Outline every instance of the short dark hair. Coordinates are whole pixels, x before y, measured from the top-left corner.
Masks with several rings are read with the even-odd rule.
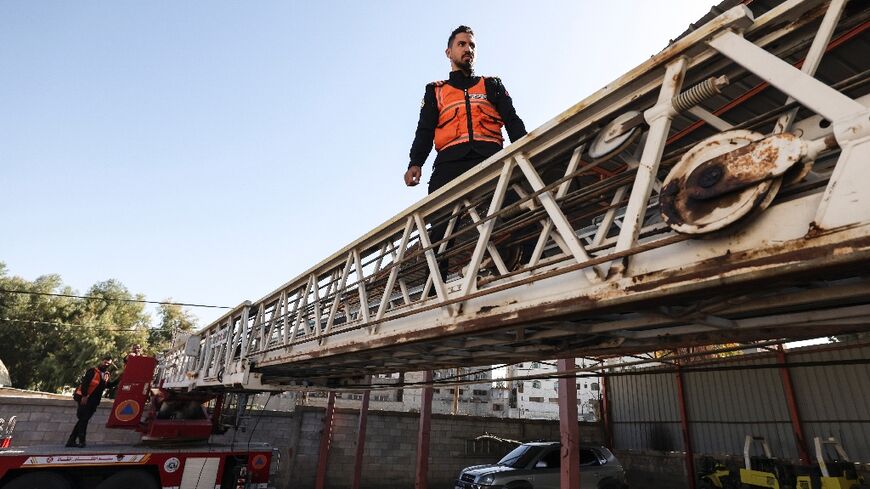
[[[449,37],[447,45],[449,49],[451,46],[453,41],[457,34],[462,33],[467,33],[472,36],[475,35],[473,31],[469,26],[461,25],[454,29]]]
[[[112,356],[110,355],[104,355],[102,358],[103,361],[108,360],[113,360]]]

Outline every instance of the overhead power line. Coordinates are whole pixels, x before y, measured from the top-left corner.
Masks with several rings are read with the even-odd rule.
[[[121,328],[116,326],[110,325],[84,324],[77,324],[24,319],[6,318],[0,318],[0,322],[15,322],[29,324],[33,325],[54,326],[85,328],[100,328],[106,331],[127,332],[142,331],[146,331],[151,328]]]
[[[70,294],[54,293],[9,289],[0,289],[0,292],[5,293],[45,296],[99,300],[113,302],[119,302],[140,303],[162,305],[173,305],[189,307],[225,309],[233,309],[229,306],[178,302],[158,301],[153,301],[138,299],[116,298],[112,298],[97,296],[86,296]]]

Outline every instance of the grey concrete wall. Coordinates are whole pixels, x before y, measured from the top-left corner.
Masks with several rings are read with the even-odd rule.
[[[435,414],[432,418],[428,479],[430,487],[450,489],[459,470],[469,465],[492,463],[516,446],[487,439],[475,441],[478,436],[488,434],[506,439],[526,441],[535,440],[557,440],[559,436],[559,422],[542,420],[512,420],[496,418],[442,415]],[[361,488],[412,488],[414,484],[419,414],[375,411],[369,413],[364,455],[364,468],[361,483]],[[334,489],[346,489],[351,485],[356,445],[356,436],[358,413],[351,411],[338,411],[336,417],[328,467],[327,487]],[[294,482],[304,482],[298,487],[312,487],[314,471],[307,468],[316,466],[320,426],[317,431],[309,431],[305,433],[292,470],[299,477],[293,477]],[[598,443],[601,439],[599,425],[582,423],[581,428],[581,442]],[[303,429],[314,428],[306,417]],[[308,415],[314,414],[319,418],[323,413],[307,411]]]
[[[559,425],[557,421],[538,420],[534,421],[435,414],[432,418],[430,445],[429,486],[433,489],[451,489],[453,479],[461,468],[475,464],[493,462],[515,446],[489,439],[474,441],[479,435],[490,434],[501,438],[524,441],[537,440],[555,440],[559,438]],[[272,482],[280,489],[305,489],[313,487],[316,474],[324,409],[308,406],[292,413],[266,411],[257,413],[245,423],[243,429],[212,437],[212,442],[266,442],[281,451],[281,465]],[[414,482],[419,413],[370,411],[366,435],[362,488],[413,488]],[[0,396],[0,417],[18,416],[13,442],[16,446],[64,444],[75,422],[75,404],[70,400]],[[357,440],[358,410],[336,410],[328,466],[327,485],[328,489],[345,489],[351,486]],[[105,400],[91,421],[88,437],[89,443],[113,443],[136,444],[140,438],[136,432],[104,428],[112,404]],[[601,439],[599,425],[581,423],[581,442],[598,443]]]
[[[12,416],[16,416],[16,425],[13,437],[13,444],[18,446],[64,444],[76,423],[76,407],[73,399],[55,399],[20,397],[4,397],[0,398],[0,417],[8,420]],[[91,443],[122,443],[129,444],[138,442],[139,434],[128,430],[106,429],[105,425],[112,405],[111,401],[104,400],[94,415],[89,425],[87,441]]]

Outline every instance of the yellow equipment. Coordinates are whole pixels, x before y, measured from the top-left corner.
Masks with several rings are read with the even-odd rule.
[[[772,456],[770,448],[764,437],[746,435],[743,452],[744,456],[744,467],[739,470],[741,483],[750,487],[757,487],[775,489],[785,489],[795,487],[790,482],[795,480],[792,464],[779,460]],[[753,442],[760,444],[764,454],[764,457],[751,456]]]
[[[705,457],[701,459],[701,464],[698,489],[737,489],[739,486],[738,481],[735,480],[737,476],[735,472],[723,463],[716,460],[711,457]]]
[[[810,470],[808,474],[799,475],[796,480],[796,489],[858,489],[863,482],[862,478],[858,476],[854,465],[850,460],[844,449],[836,439],[832,437],[827,438],[815,437],[814,442],[816,457],[818,465]],[[827,461],[825,455],[827,446],[831,446],[836,454],[835,460]]]
[[[858,475],[856,469],[843,448],[835,438],[827,438],[815,437],[814,444],[817,464],[810,466],[796,466],[773,457],[769,446],[764,437],[746,435],[744,447],[744,467],[739,470],[741,487],[757,487],[775,489],[858,489],[864,481]],[[753,441],[761,446],[764,456],[751,456]],[[830,460],[826,459],[827,448],[832,448],[835,454]],[[723,485],[714,485],[710,487],[727,487]]]

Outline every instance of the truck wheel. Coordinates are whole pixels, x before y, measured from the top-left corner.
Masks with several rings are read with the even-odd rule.
[[[62,475],[52,472],[30,472],[22,475],[16,478],[9,483],[3,486],[3,489],[72,489],[71,483]]]
[[[115,474],[102,481],[95,489],[160,489],[152,474],[142,470],[127,470]]]

